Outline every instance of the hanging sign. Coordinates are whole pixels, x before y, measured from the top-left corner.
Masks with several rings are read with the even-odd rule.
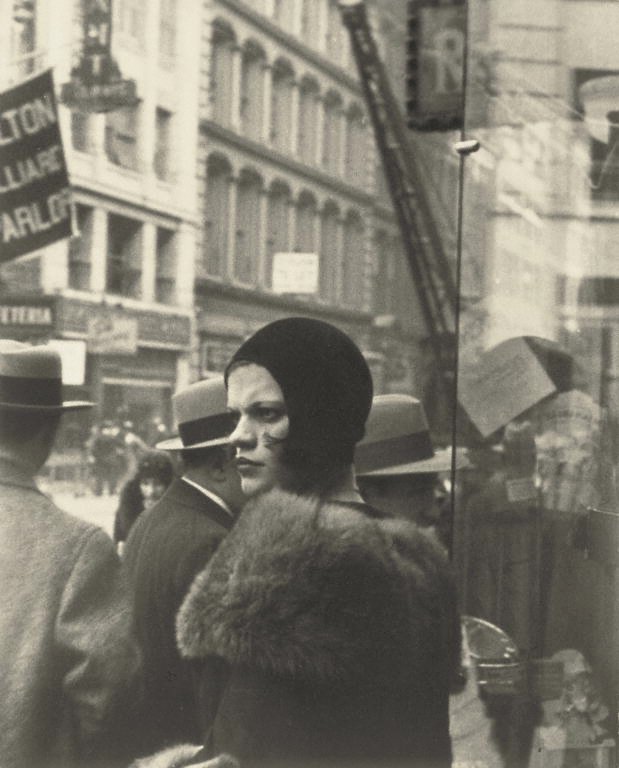
[[[93,354],[136,355],[138,347],[138,324],[135,318],[116,316],[108,313],[104,313],[89,319],[87,341],[88,351]]]
[[[297,294],[315,294],[318,288],[319,270],[318,253],[284,252],[276,252],[273,257],[272,288],[275,293],[282,294],[288,293]]]
[[[63,85],[61,91],[61,99],[67,106],[87,112],[106,112],[135,105],[138,101],[135,80],[122,79],[120,71],[111,53],[112,13],[112,0],[83,0],[83,38],[81,58],[78,65],[71,70],[70,82]]]
[[[62,144],[51,69],[0,93],[0,263],[11,260],[71,235],[71,202],[69,182]]]

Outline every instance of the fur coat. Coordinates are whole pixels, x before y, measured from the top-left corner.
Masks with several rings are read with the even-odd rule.
[[[248,502],[235,526],[204,570],[196,578],[177,616],[177,640],[183,657],[202,661],[200,693],[205,748],[192,760],[196,763],[225,752],[237,757],[242,766],[317,763],[380,761],[380,765],[449,766],[451,759],[448,706],[449,686],[460,664],[460,627],[454,587],[446,558],[436,542],[410,522],[371,517],[372,508],[359,504],[323,503],[276,490]]]

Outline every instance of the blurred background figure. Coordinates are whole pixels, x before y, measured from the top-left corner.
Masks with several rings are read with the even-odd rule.
[[[173,479],[174,471],[171,459],[165,452],[150,449],[145,451],[138,460],[134,475],[123,485],[115,518],[113,536],[120,552],[131,528],[141,513],[145,510],[150,508],[161,498]]]
[[[409,519],[423,527],[432,527],[446,545],[449,539],[450,519],[449,477],[452,461],[452,448],[434,449],[423,405],[414,397],[402,394],[387,394],[374,397],[363,440],[358,444],[355,454],[355,473],[361,493],[368,503],[396,517]],[[470,465],[464,451],[456,450],[456,469],[462,469]]]
[[[106,491],[109,495],[113,495],[116,491],[121,470],[122,450],[122,444],[119,440],[119,431],[112,421],[106,420],[100,425],[95,425],[88,441],[88,458],[95,495],[100,496]]]

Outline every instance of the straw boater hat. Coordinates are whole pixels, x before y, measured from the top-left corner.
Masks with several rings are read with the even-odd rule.
[[[223,377],[220,376],[196,382],[174,394],[172,398],[172,406],[174,419],[178,429],[178,436],[157,443],[156,448],[162,450],[191,450],[226,444],[234,426],[234,417],[227,409],[227,395]]]
[[[370,414],[366,423],[365,436],[357,446],[355,454],[355,472],[358,477],[374,477],[443,472],[451,470],[452,460],[452,452],[450,448],[434,450],[424,410],[420,401],[408,395],[388,394],[374,397]],[[456,468],[463,468],[469,465],[468,459],[461,451],[456,450]]]
[[[48,414],[91,408],[94,404],[87,401],[62,401],[62,364],[60,355],[57,351],[47,346],[32,346],[8,339],[0,339],[0,409],[7,411],[17,411]]]

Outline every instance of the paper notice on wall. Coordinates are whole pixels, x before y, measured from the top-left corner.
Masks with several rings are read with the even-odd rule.
[[[483,354],[476,365],[461,370],[459,384],[459,400],[473,423],[485,438],[545,397],[556,391],[555,386],[542,365],[523,338],[519,337],[507,340]]]

